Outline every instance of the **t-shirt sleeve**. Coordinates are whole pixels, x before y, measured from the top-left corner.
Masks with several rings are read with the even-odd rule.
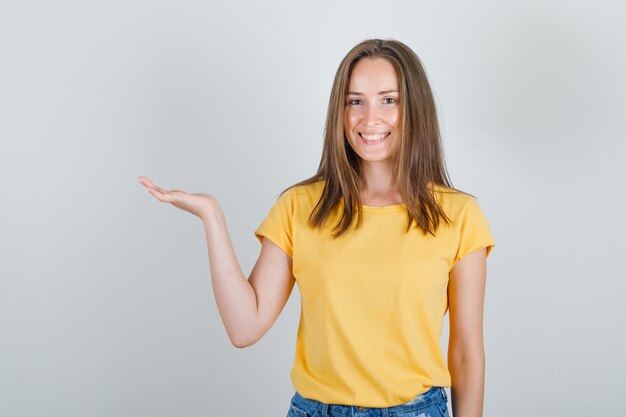
[[[486,255],[488,256],[495,245],[495,242],[487,220],[481,208],[475,198],[470,197],[462,213],[459,225],[459,243],[458,248],[453,260],[451,269],[455,265],[458,260],[462,259],[465,255],[482,248],[486,248]]]
[[[255,235],[262,245],[263,237],[267,238],[282,249],[291,257],[293,256],[293,232],[294,198],[291,190],[288,190],[279,197],[269,211],[262,223],[255,231]]]

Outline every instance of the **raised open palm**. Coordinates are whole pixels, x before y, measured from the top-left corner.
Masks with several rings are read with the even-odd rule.
[[[170,203],[176,207],[195,215],[204,220],[204,216],[218,205],[217,199],[212,195],[204,193],[190,193],[180,190],[165,190],[155,185],[148,177],[142,176],[136,178],[146,189],[151,194],[157,199],[162,202],[166,202]]]

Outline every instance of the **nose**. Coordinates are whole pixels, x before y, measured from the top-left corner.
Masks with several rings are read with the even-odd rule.
[[[366,123],[368,126],[372,126],[377,124],[378,123],[380,114],[378,106],[374,105],[369,105],[367,108],[366,119]]]

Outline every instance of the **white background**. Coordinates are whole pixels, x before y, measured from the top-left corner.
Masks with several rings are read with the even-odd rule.
[[[146,174],[162,187],[215,194],[221,201],[242,269],[248,275],[261,249],[253,234],[282,189],[314,173],[319,162],[327,103],[334,74],[341,59],[354,44],[371,37],[396,38],[413,48],[425,64],[438,105],[448,168],[455,186],[476,195],[489,221],[497,244],[489,258],[485,314],[485,336],[487,360],[485,417],[617,415],[624,386],[626,339],[621,318],[625,317],[624,220],[626,73],[626,8],[622,1],[475,1],[471,2],[377,1],[255,2],[179,1],[0,1],[0,416],[283,416],[294,392],[289,379],[300,309],[297,286],[280,318],[260,342],[244,350],[230,345],[213,299],[204,231],[199,219],[151,197],[135,179]],[[447,348],[447,326],[441,344]]]

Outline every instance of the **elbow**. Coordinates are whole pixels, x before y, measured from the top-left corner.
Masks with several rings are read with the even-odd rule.
[[[448,357],[448,362],[455,365],[472,364],[480,366],[480,365],[485,363],[485,353],[482,341],[477,341],[473,343],[457,343],[453,341],[449,346]]]
[[[251,345],[255,343],[251,343],[246,341],[235,340],[231,339],[231,344],[235,347],[241,349],[251,346]]]
[[[249,336],[237,336],[231,335],[233,336],[229,336],[230,341],[233,346],[237,348],[241,349],[254,345],[258,340],[258,338]]]
[[[456,351],[451,352],[448,358],[448,363],[450,368],[463,367],[480,368],[484,369],[485,365],[485,354],[483,349],[472,349],[474,350]]]
[[[245,326],[241,326],[237,328],[233,328],[227,329],[228,336],[232,345],[237,348],[245,348],[253,345],[260,340],[264,333],[258,325],[256,320],[250,320],[245,323]]]

